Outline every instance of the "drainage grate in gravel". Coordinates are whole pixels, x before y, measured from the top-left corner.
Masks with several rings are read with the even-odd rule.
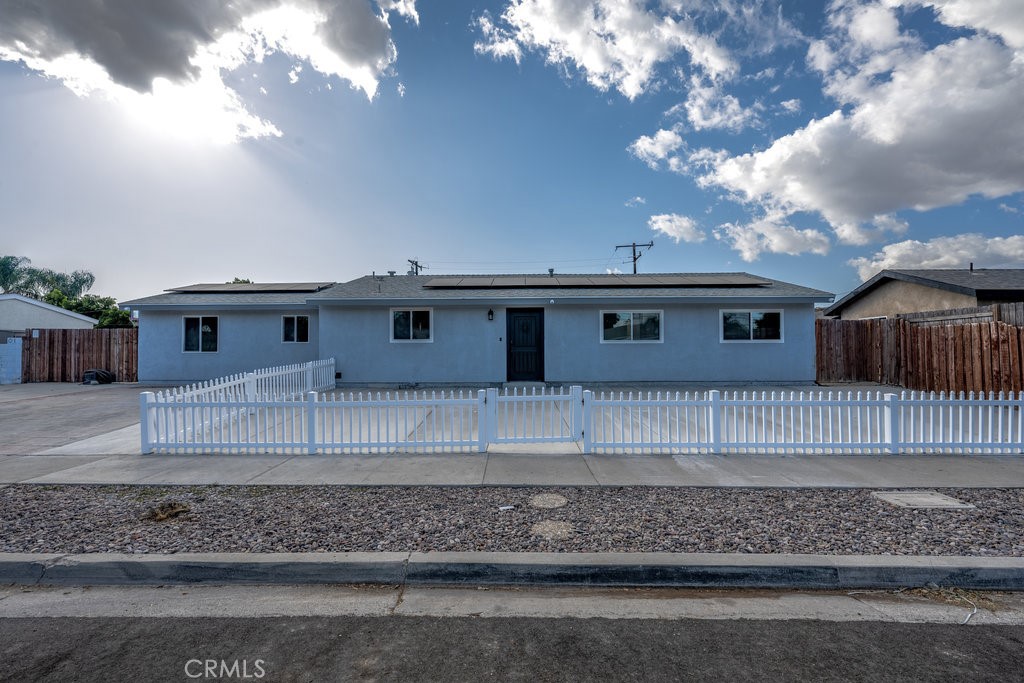
[[[898,507],[907,508],[972,509],[976,506],[933,491],[889,491],[881,492],[872,492],[873,496]]]

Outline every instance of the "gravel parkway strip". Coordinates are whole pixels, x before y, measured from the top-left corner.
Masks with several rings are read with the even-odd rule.
[[[637,552],[856,555],[948,555],[986,557],[1024,557],[1024,489],[938,489],[942,493],[975,507],[962,509],[920,509],[896,507],[873,496],[870,490],[669,488],[665,487],[516,487],[158,486],[14,485],[0,489],[0,553],[113,553],[456,552]],[[147,512],[159,505],[185,510],[161,522],[147,518]]]

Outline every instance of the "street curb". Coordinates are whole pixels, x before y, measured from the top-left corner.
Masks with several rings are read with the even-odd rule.
[[[493,585],[632,586],[712,588],[749,588],[834,589],[915,587],[930,584],[968,589],[1024,590],[1024,558],[1009,557],[911,556],[856,556],[641,553],[380,553],[281,553],[277,554],[203,553],[155,555],[99,554],[60,555],[48,554],[0,554],[0,584],[37,585],[288,584]]]

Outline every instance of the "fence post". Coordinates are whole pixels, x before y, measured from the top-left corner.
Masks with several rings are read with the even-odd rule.
[[[721,397],[719,390],[711,390],[708,392],[709,404],[708,423],[709,449],[709,453],[714,454],[722,453]]]
[[[483,416],[481,419],[483,423],[480,428],[486,435],[486,444],[484,450],[486,450],[486,445],[496,442],[498,429],[498,388],[487,388],[485,394],[485,402]]]
[[[583,394],[583,390],[581,386],[575,385],[571,387],[572,399],[571,429],[572,433],[572,440],[575,442],[582,439],[583,429],[583,407],[584,403]]]
[[[898,454],[900,451],[900,434],[901,430],[900,417],[900,408],[898,400],[898,395],[894,393],[888,393],[884,395],[885,404],[884,415],[884,438],[886,447],[885,450],[887,454]]]
[[[305,382],[304,391],[315,391],[314,380],[314,371],[312,362],[308,362],[304,364],[304,380]]]
[[[149,454],[154,451],[152,440],[155,435],[155,418],[154,411],[149,408],[155,401],[155,397],[153,392],[146,391],[140,393],[140,416],[141,454]]]
[[[490,439],[490,429],[491,421],[489,415],[489,390],[480,389],[477,393],[478,435],[478,452],[482,453],[486,452]]]
[[[593,437],[592,433],[593,429],[593,392],[589,390],[582,392],[581,401],[581,412],[579,429],[583,440],[583,453],[587,454],[592,451]]]
[[[306,414],[307,450],[307,454],[314,455],[317,453],[316,430],[316,424],[317,402],[318,397],[316,391],[309,391],[306,395],[307,399],[304,406]]]

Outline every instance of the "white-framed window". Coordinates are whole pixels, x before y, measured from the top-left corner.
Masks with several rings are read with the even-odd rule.
[[[663,311],[657,310],[603,310],[599,312],[601,328],[600,343],[659,343],[663,341],[662,325]]]
[[[287,315],[282,318],[283,322],[282,327],[282,343],[308,343],[309,339],[309,316],[305,315]]]
[[[183,316],[183,352],[217,352],[219,320],[217,316]]]
[[[721,310],[719,315],[720,329],[720,341],[724,343],[740,342],[782,342],[784,338],[784,318],[782,310]]]
[[[432,342],[432,308],[409,308],[399,309],[391,309],[390,330],[391,342]]]

